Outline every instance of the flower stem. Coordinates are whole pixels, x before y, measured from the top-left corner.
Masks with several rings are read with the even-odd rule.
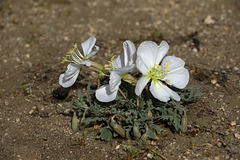
[[[120,93],[121,93],[125,100],[127,100],[126,96],[125,95],[121,89],[120,88],[118,89]]]

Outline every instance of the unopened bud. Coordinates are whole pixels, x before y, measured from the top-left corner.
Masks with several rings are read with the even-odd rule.
[[[125,130],[121,127],[122,126],[112,121],[111,122],[110,124],[111,126],[114,130],[114,131],[120,135],[121,137],[126,138],[126,134]]]
[[[134,137],[136,140],[140,138],[141,136],[141,134],[138,127],[137,126],[135,121],[134,124],[133,131]]]
[[[78,120],[76,114],[76,112],[74,112],[74,114],[72,118],[72,128],[73,132],[76,132],[78,128]]]
[[[184,111],[184,115],[182,117],[182,131],[184,134],[187,130],[187,117],[185,109]]]

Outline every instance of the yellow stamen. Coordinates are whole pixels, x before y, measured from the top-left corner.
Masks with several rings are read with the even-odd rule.
[[[170,82],[170,80],[166,79],[164,79],[165,77],[168,73],[172,67],[168,66],[169,65],[173,63],[166,63],[165,59],[164,61],[164,65],[163,66],[155,64],[155,66],[154,67],[150,67],[151,69],[152,70],[148,72],[148,78],[151,79],[152,79],[154,84],[159,83],[160,83],[160,81]],[[158,88],[159,89],[163,88],[162,87],[162,86]]]
[[[104,69],[107,70],[112,70],[113,68],[113,61],[115,57],[114,55],[109,62],[108,60],[108,62],[109,64],[104,65]]]

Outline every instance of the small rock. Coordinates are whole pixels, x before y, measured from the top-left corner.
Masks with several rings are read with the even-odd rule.
[[[230,125],[233,126],[231,127],[236,126],[236,121],[232,121],[231,123],[230,121]]]
[[[28,48],[30,47],[30,44],[25,44],[25,47]]]
[[[196,53],[197,52],[198,52],[197,48],[193,48],[193,50],[192,51]]]
[[[238,71],[239,69],[239,68],[235,66],[233,69],[233,70]]]
[[[148,158],[152,159],[153,158],[153,154],[149,153],[147,155]]]
[[[215,22],[209,14],[204,20],[204,23],[208,25],[212,24],[216,23]]]
[[[217,83],[216,86],[217,87],[221,87],[221,85]]]
[[[25,56],[26,58],[30,58],[30,54],[26,54]]]
[[[217,82],[217,80],[216,79],[212,79],[211,82],[212,84],[216,84]]]
[[[115,149],[119,149],[120,147],[120,145],[117,145]]]
[[[20,118],[16,118],[16,122],[20,122]]]
[[[69,37],[65,36],[64,39],[64,41],[70,41]]]
[[[32,115],[34,111],[33,109],[29,111],[29,114]]]
[[[215,157],[214,160],[219,160],[220,158],[219,157]]]
[[[234,133],[235,138],[240,139],[240,134],[238,133]]]
[[[222,142],[219,141],[215,144],[220,148],[222,146]]]

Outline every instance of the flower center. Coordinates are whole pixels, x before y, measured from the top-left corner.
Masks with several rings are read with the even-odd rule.
[[[109,70],[110,70],[114,69],[113,62],[113,61],[115,57],[114,55],[109,62],[108,60],[108,62],[109,64],[104,65],[104,69]]]
[[[77,46],[76,42],[73,46],[73,50],[72,48],[69,52],[67,52],[66,56],[63,60],[62,63],[65,62],[69,62],[73,63],[78,64],[86,60],[87,60],[87,58],[83,56],[77,47]]]
[[[172,67],[168,66],[169,65],[172,63],[166,63],[165,59],[164,61],[164,65],[163,66],[155,64],[155,66],[151,67],[151,71],[148,72],[148,78],[153,80],[154,83],[159,83],[159,80],[167,82],[170,82],[170,80],[166,79],[164,79],[165,77],[168,73]]]

